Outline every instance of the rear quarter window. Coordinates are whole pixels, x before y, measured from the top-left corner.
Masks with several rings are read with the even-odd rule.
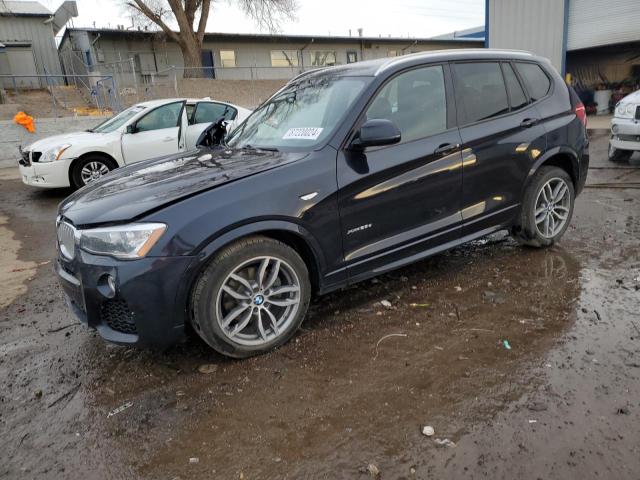
[[[548,76],[539,65],[530,63],[516,63],[516,67],[525,84],[532,101],[536,101],[546,96],[551,88],[551,82]]]

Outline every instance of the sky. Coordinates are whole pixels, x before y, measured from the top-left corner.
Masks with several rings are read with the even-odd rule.
[[[290,34],[348,36],[350,28],[355,37],[358,28],[363,28],[364,36],[374,37],[385,36],[423,38],[483,25],[485,0],[298,0],[297,21],[282,23],[280,29],[281,33]],[[93,27],[115,27],[119,24],[131,26],[131,17],[123,6],[124,0],[77,0],[79,17],[73,19],[73,26],[78,27]],[[207,29],[208,32],[243,33],[270,33],[258,29],[252,20],[245,17],[232,0],[213,0]],[[39,0],[53,11],[61,4],[62,0]]]

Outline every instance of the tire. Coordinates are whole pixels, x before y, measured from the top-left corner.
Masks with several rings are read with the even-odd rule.
[[[73,164],[70,176],[71,185],[74,189],[78,189],[100,178],[116,168],[117,168],[117,164],[111,159],[101,155],[95,154],[90,154],[80,159]],[[88,178],[88,175],[92,173],[94,171],[93,178]]]
[[[512,236],[521,244],[538,248],[551,246],[560,239],[567,229],[572,217],[575,198],[575,192],[572,180],[567,172],[559,167],[549,166],[543,166],[535,174],[525,192],[518,219],[511,230]],[[551,202],[546,202],[547,197],[553,199]],[[556,192],[556,199],[552,196]]]
[[[217,254],[197,279],[191,295],[191,319],[194,329],[207,344],[223,355],[235,358],[245,358],[267,352],[285,343],[293,336],[305,317],[310,300],[311,286],[306,264],[296,252],[284,243],[270,238],[256,236],[240,240],[224,248]]]
[[[610,161],[615,162],[628,162],[633,154],[633,151],[623,150],[613,147],[610,143],[608,151],[608,157]]]

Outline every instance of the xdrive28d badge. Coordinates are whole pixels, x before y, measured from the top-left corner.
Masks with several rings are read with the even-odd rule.
[[[75,314],[108,341],[132,345],[167,346],[181,338],[189,325],[213,348],[231,357],[246,357],[274,349],[292,337],[304,319],[311,298],[412,262],[498,230],[508,229],[521,244],[544,248],[560,240],[571,220],[575,198],[584,186],[589,160],[584,107],[547,60],[525,53],[484,50],[453,50],[370,61],[306,72],[287,83],[225,138],[221,119],[206,130],[192,150],[127,166],[90,183],[65,200],[59,208],[57,272]]]

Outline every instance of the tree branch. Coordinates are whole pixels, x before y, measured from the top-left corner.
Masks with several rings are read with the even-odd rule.
[[[144,15],[159,26],[163,31],[166,35],[179,44],[181,43],[180,36],[170,29],[162,19],[160,15],[153,11],[141,0],[132,0],[126,4]]]
[[[198,40],[201,45],[203,41],[210,9],[211,0],[202,0],[202,8],[201,12],[197,32],[197,36]]]

